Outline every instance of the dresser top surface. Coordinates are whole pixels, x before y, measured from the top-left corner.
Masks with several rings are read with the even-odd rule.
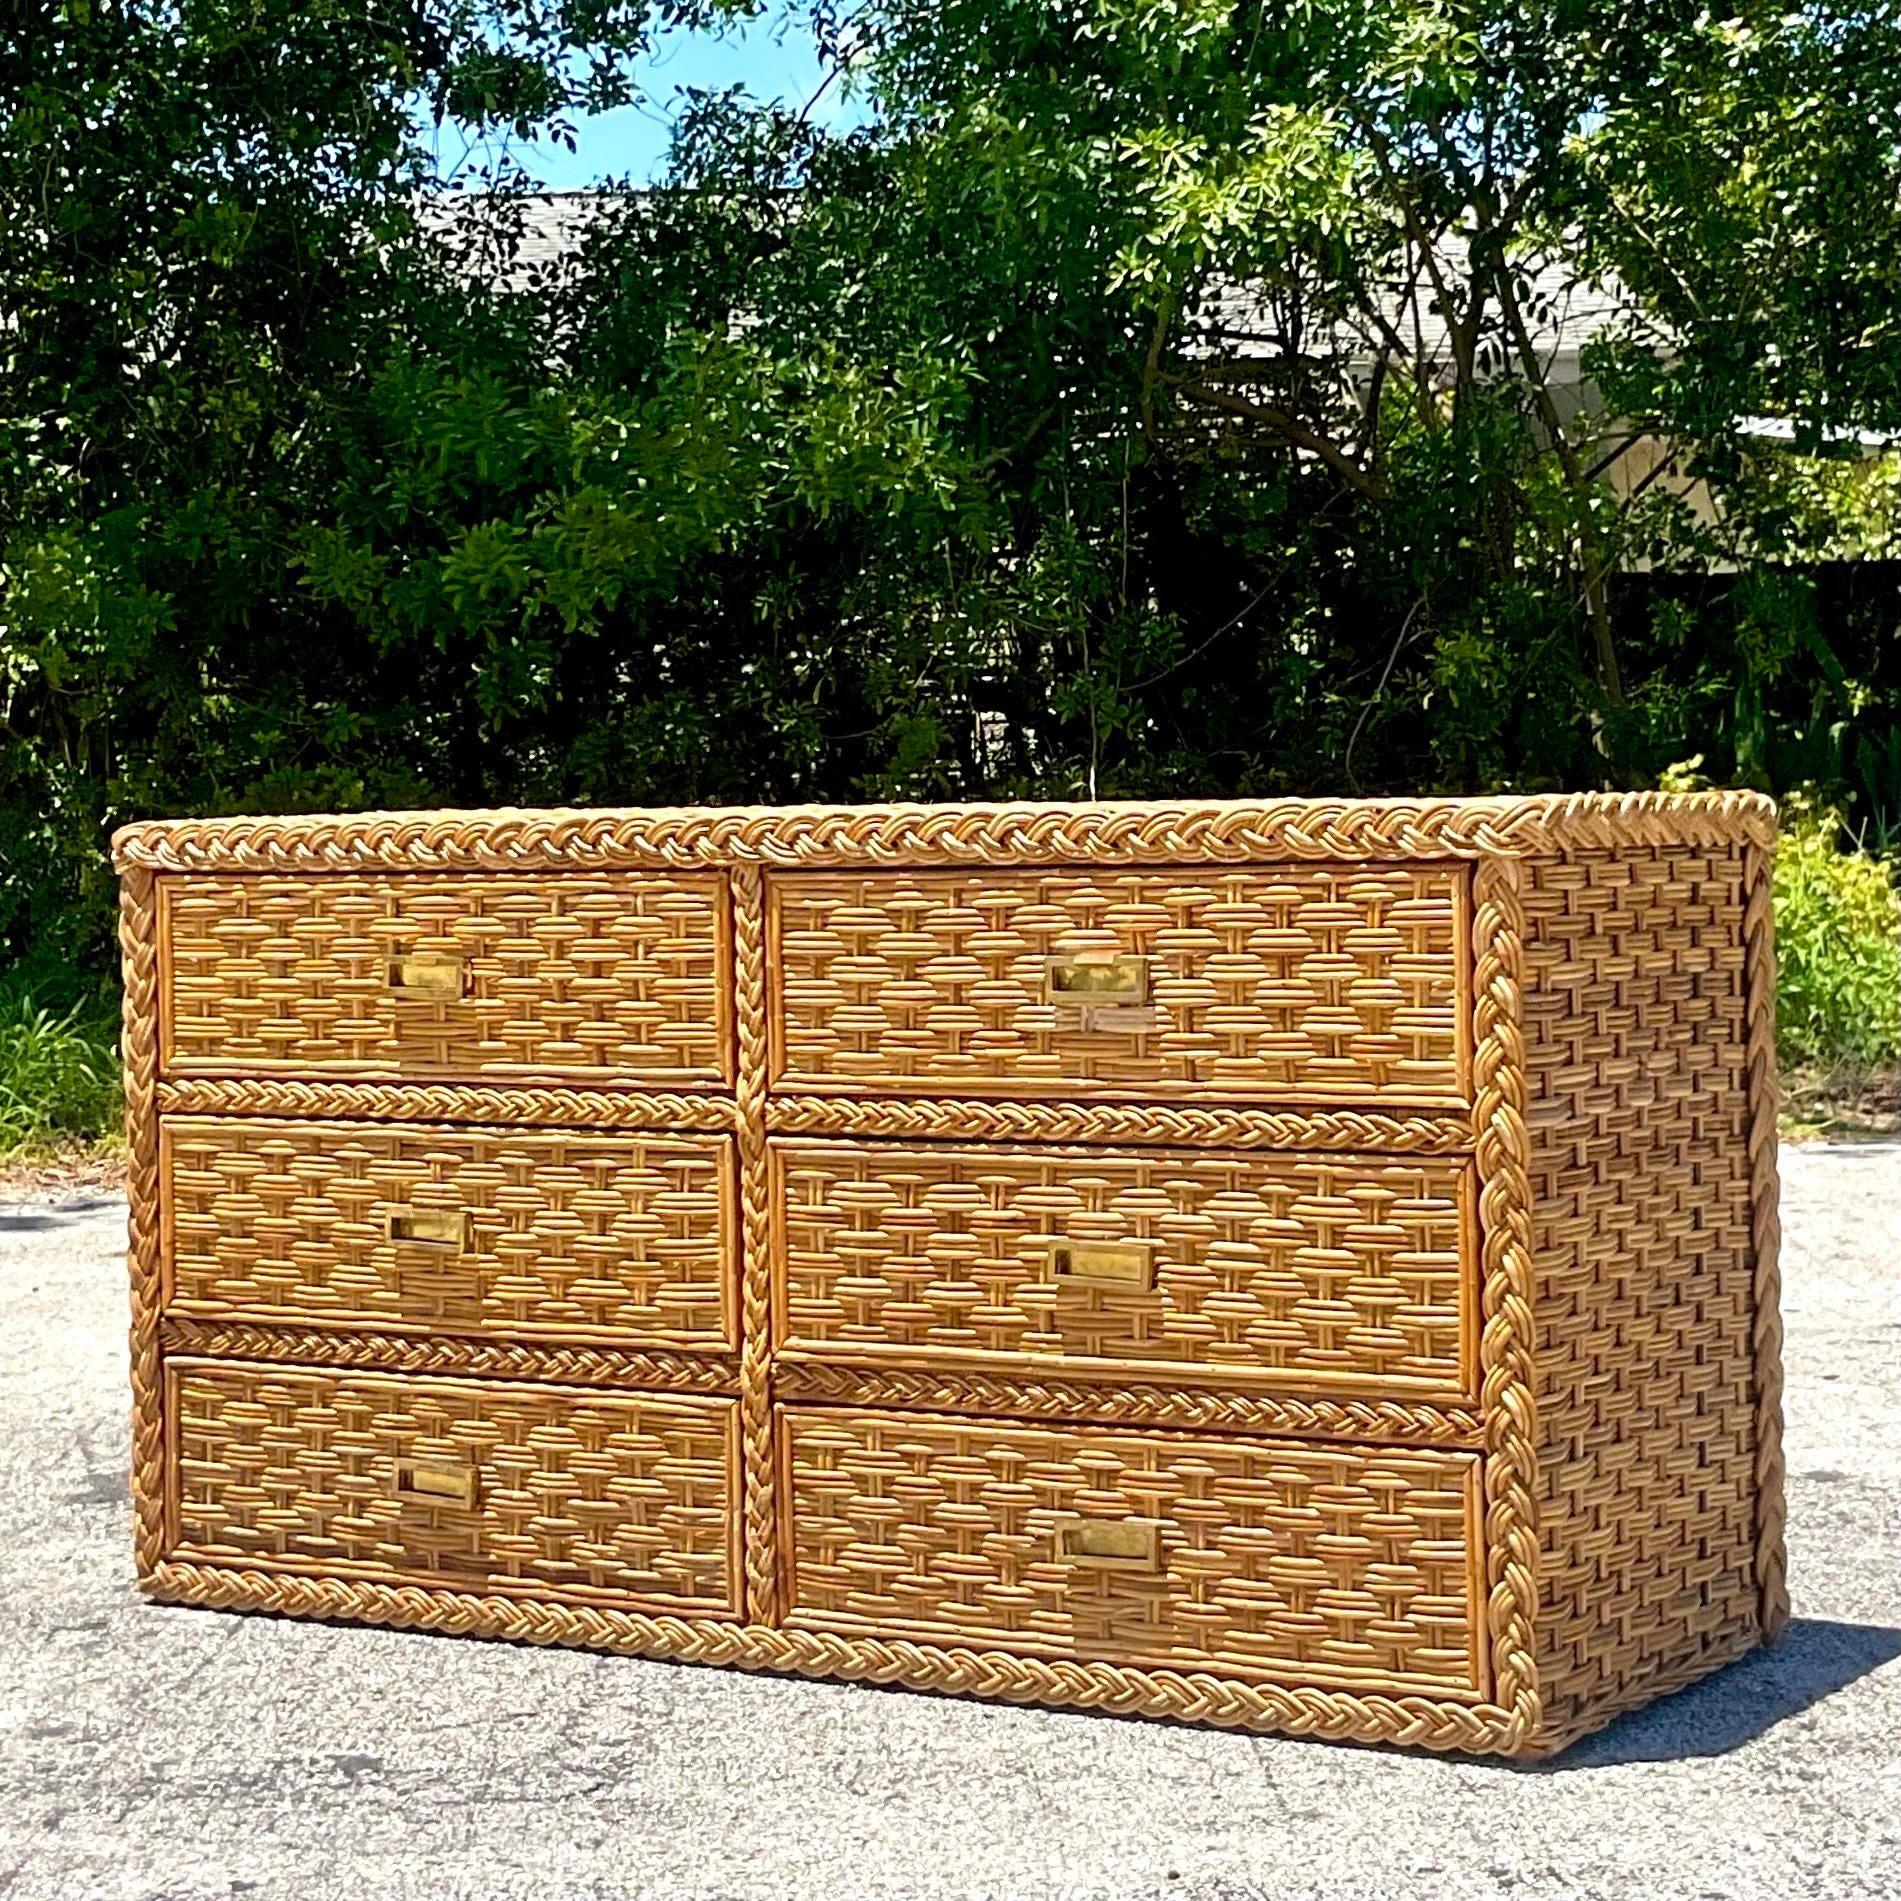
[[[514,808],[174,819],[137,822],[118,830],[111,844],[116,867],[170,872],[693,867],[740,863],[785,867],[1101,863],[1146,864],[1343,860],[1371,862],[1545,855],[1679,845],[1768,846],[1775,835],[1775,805],[1760,793],[1721,791],[1558,794],[1472,798],[1173,800],[1115,803],[636,808]]]

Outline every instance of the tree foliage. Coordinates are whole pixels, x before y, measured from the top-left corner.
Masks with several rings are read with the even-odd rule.
[[[687,99],[664,185],[604,200],[569,257],[531,269],[516,258],[537,141],[566,137],[578,112],[631,98],[653,33],[730,10],[676,0],[37,0],[0,27],[0,958],[103,971],[109,942],[104,833],[144,813],[437,803],[1523,787],[1651,783],[1671,768],[1777,787],[1811,780],[1876,825],[1901,826],[1895,460],[1856,447],[1901,429],[1901,31],[1892,5],[1693,11],[1582,0],[1292,0],[926,0],[801,10],[860,109],[846,132],[730,92]],[[1580,298],[1603,310],[1581,385],[1552,361],[1554,322]],[[1634,437],[1670,445],[1650,482],[1616,480]]]

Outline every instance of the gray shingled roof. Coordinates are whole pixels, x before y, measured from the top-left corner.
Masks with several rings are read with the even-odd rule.
[[[1585,283],[1563,259],[1555,259],[1532,273],[1532,333],[1541,353],[1554,360],[1575,357],[1585,343],[1634,314],[1629,297],[1613,282]],[[620,194],[589,190],[526,193],[520,197],[521,233],[503,270],[504,281],[520,285],[531,272],[554,265],[577,249],[589,222]],[[1200,313],[1226,355],[1273,355],[1290,347],[1270,289],[1243,283],[1220,285]],[[1383,315],[1411,345],[1416,338],[1429,363],[1449,358],[1447,328],[1427,285],[1410,294],[1395,285]],[[1372,357],[1379,341],[1377,326],[1366,322],[1363,333],[1350,332],[1349,347]],[[447,193],[435,200],[438,214],[449,220],[476,196]]]

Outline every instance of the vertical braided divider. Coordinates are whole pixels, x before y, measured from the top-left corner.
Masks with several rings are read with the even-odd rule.
[[[1497,1701],[1512,1711],[1500,1748],[1506,1754],[1533,1747],[1543,1717],[1534,1646],[1538,1583],[1537,1418],[1533,1360],[1532,1253],[1523,997],[1524,947],[1523,866],[1516,858],[1482,859],[1475,883],[1475,992],[1474,1113],[1480,1189],[1484,1326],[1480,1346],[1485,1447],[1487,1609]]]
[[[768,1080],[768,1040],[763,873],[757,866],[739,865],[731,871],[738,1054],[736,1085],[741,1213],[741,1416],[744,1445],[744,1561],[748,1616],[760,1626],[777,1622],[777,1559],[776,1478],[771,1425],[769,1306],[770,1284],[770,1214],[765,1109]]]
[[[128,1263],[131,1297],[130,1367],[133,1396],[131,1467],[136,1568],[141,1577],[151,1576],[164,1556],[164,1496],[162,1386],[159,1328],[161,1293],[158,1128],[156,1102],[159,991],[157,904],[154,874],[135,868],[123,874],[120,898],[120,942],[123,970],[122,1057],[129,1213]]]
[[[1775,1041],[1775,956],[1773,922],[1773,847],[1750,846],[1744,851],[1748,1125],[1754,1270],[1753,1345],[1756,1387],[1755,1470],[1757,1505],[1756,1564],[1764,1641],[1774,1641],[1785,1629],[1790,1608],[1786,1571],[1779,1254],[1780,1241],[1777,1136],[1778,1092]]]

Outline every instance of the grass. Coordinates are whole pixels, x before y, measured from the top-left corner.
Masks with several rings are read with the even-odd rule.
[[[118,1064],[112,1029],[103,1019],[76,1006],[60,1014],[25,993],[0,1008],[0,1163],[35,1161],[93,1150],[116,1141],[121,1104]]]

